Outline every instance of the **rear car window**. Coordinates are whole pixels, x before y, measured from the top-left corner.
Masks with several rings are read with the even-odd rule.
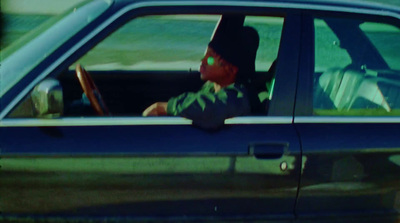
[[[324,18],[317,18],[315,22],[315,56],[313,109],[314,115],[331,116],[400,116],[400,66],[398,62],[400,58],[400,29],[394,25],[372,21],[363,21],[352,19]]]
[[[400,70],[400,54],[399,52],[400,48],[400,40],[399,42],[400,31],[399,27],[394,26],[389,24],[385,24],[372,22],[366,22],[360,25],[360,29],[365,33],[368,38],[373,44],[387,63],[391,69],[396,70]]]

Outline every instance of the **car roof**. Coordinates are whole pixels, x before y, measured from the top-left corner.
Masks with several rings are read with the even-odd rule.
[[[218,2],[222,3],[223,2],[229,2],[233,4],[238,2],[245,3],[255,2],[275,4],[291,4],[307,6],[335,7],[345,7],[367,9],[375,9],[396,10],[396,11],[400,9],[400,7],[395,5],[390,5],[386,3],[378,2],[373,2],[357,0],[347,1],[349,0],[233,0],[235,1],[229,0],[219,0],[215,1],[205,0],[113,0],[117,3],[131,3],[160,2],[175,2],[179,3],[180,2],[185,3],[183,2],[197,3],[201,4],[214,2],[214,3]]]
[[[369,2],[358,0],[351,0],[353,1],[345,0],[233,0],[190,0],[113,0],[117,4],[121,4],[123,5],[133,3],[155,3],[164,4],[168,2],[177,4],[182,3],[184,4],[189,3],[192,5],[198,4],[205,5],[209,4],[212,5],[219,4],[230,5],[236,5],[240,3],[244,5],[248,4],[249,5],[256,3],[262,3],[269,4],[276,7],[286,7],[302,9],[324,10],[339,9],[339,8],[346,9],[356,9],[356,11],[365,10],[377,10],[382,11],[393,12],[400,15],[400,6],[392,5],[387,4],[379,2]]]

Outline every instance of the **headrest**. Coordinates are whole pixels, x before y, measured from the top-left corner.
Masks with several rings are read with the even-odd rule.
[[[255,60],[257,51],[259,44],[259,36],[256,30],[251,27],[246,26],[235,32],[226,32],[214,37],[212,41],[209,44],[209,48],[210,47],[225,60],[231,63],[239,68],[239,72],[255,72]]]

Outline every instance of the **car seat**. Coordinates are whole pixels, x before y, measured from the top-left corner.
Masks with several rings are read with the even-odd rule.
[[[314,97],[314,108],[319,107],[327,109],[333,108],[325,105],[329,104],[338,110],[346,110],[360,108],[369,108],[373,106],[384,109],[389,112],[391,109],[380,89],[378,85],[378,79],[379,78],[367,75],[363,72],[351,69],[331,68],[322,74],[317,82],[318,86]],[[325,100],[331,100],[328,102]]]

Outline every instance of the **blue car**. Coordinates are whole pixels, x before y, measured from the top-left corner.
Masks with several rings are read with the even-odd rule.
[[[85,2],[50,20],[1,51],[0,88],[0,220],[19,222],[99,221],[104,222],[184,222],[188,221],[205,222],[395,222],[400,220],[400,8],[385,5],[338,1],[259,0],[215,1],[92,0]],[[219,128],[206,129],[193,124],[191,119],[177,116],[143,117],[142,112],[155,101],[165,101],[182,93],[197,91],[203,84],[200,78],[199,66],[210,39],[222,32],[233,32],[244,26],[250,26],[258,31],[260,42],[255,63],[255,80],[251,90],[256,93],[262,107],[250,115],[227,118]]]

